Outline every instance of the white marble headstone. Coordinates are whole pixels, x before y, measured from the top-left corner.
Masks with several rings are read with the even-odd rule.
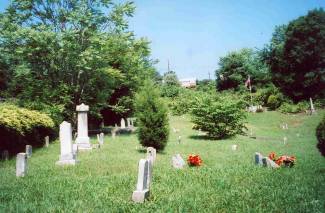
[[[16,163],[16,176],[19,177],[24,177],[26,175],[27,171],[27,154],[25,153],[19,153],[17,154]]]
[[[76,155],[75,155],[73,150],[72,135],[72,131],[71,124],[65,121],[63,121],[60,125],[59,139],[60,141],[60,150],[61,152],[59,161],[56,162],[57,165],[74,165],[77,163],[76,159]]]
[[[90,150],[92,147],[90,143],[90,140],[88,136],[88,119],[87,114],[89,110],[89,106],[86,105],[82,103],[82,104],[77,106],[76,109],[78,116],[77,134],[76,143],[78,144],[78,148],[81,150]]]
[[[148,180],[150,173],[151,175],[149,164],[149,160],[145,159],[141,159],[139,162],[138,175],[138,179],[136,189],[133,193],[132,195],[132,199],[134,202],[141,203],[145,201],[149,196],[149,187]]]

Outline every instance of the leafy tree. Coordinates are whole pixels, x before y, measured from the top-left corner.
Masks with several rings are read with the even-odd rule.
[[[310,97],[324,97],[325,93],[325,20],[325,13],[323,9],[317,9],[309,12],[306,16],[302,16],[297,19],[292,21],[286,26],[277,27],[270,44],[268,54],[266,54],[268,63],[271,69],[273,82],[280,88],[282,92],[290,97],[296,102],[303,99],[307,99]]]
[[[144,39],[135,39],[132,32],[128,32],[128,24],[126,18],[132,16],[135,8],[133,3],[115,4],[107,0],[75,0],[71,1],[65,0],[39,1],[21,0],[13,0],[5,12],[0,15],[0,70],[5,70],[7,75],[7,89],[10,97],[18,98],[22,105],[38,109],[41,106],[46,106],[51,109],[59,106],[59,113],[63,114],[65,118],[72,119],[75,106],[83,102],[90,105],[91,117],[100,118],[100,110],[108,106],[112,110],[118,109],[123,113],[131,112],[128,101],[120,101],[120,97],[133,95],[145,77],[150,76],[154,70],[152,66],[153,62],[150,58],[149,42]]]
[[[242,86],[250,74],[251,81],[257,84],[264,84],[270,81],[269,75],[269,71],[265,63],[263,63],[258,52],[254,52],[252,49],[244,48],[239,51],[235,52],[231,52],[227,55],[225,57],[221,57],[219,63],[220,69],[216,70],[217,84],[217,90],[235,89],[239,89],[241,84]]]
[[[147,80],[144,85],[140,91],[136,96],[136,100],[135,105],[137,119],[138,129],[138,137],[140,142],[143,146],[156,148],[158,150],[163,150],[167,144],[169,133],[169,127],[167,109],[163,101],[160,97],[159,91],[151,81]]]

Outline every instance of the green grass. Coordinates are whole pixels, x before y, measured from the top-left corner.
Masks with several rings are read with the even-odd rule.
[[[181,133],[170,132],[170,139],[164,152],[158,154],[154,168],[150,200],[142,204],[136,204],[131,201],[131,196],[136,184],[138,159],[145,157],[145,153],[137,151],[139,145],[135,135],[118,137],[114,140],[110,137],[105,137],[105,145],[102,149],[79,153],[78,158],[81,163],[74,167],[61,167],[54,165],[59,157],[59,142],[52,144],[48,149],[44,148],[34,151],[32,158],[28,161],[28,175],[23,178],[15,178],[15,159],[0,163],[0,212],[64,212],[68,211],[81,212],[256,212],[325,212],[325,161],[316,148],[315,128],[321,117],[321,112],[317,116],[295,115],[284,115],[273,111],[259,114],[251,114],[248,118],[248,125],[258,139],[252,139],[246,136],[240,136],[231,139],[214,141],[190,137],[197,135],[197,131],[191,129],[192,125],[187,117],[171,117],[171,127],[179,128]],[[254,166],[253,155],[257,150],[265,155],[272,151],[278,154],[296,155],[298,164],[293,168],[284,168],[275,170]],[[191,153],[197,153],[203,158],[204,166],[197,168],[187,167],[183,170],[176,170],[171,167],[171,157],[177,153],[181,153],[184,159]],[[289,124],[289,130],[283,130],[278,126],[284,122]],[[239,144],[237,152],[231,150],[231,144]],[[177,137],[180,133],[182,137],[182,144],[177,144]],[[288,144],[283,144],[283,136],[288,137]]]

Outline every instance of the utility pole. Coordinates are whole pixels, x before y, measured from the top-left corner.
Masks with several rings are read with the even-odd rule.
[[[168,73],[170,70],[169,59],[168,60]]]
[[[210,72],[208,73],[209,77],[209,82],[211,80],[210,76]]]

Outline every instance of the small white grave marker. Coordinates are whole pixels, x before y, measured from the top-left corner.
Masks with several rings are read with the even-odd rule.
[[[17,154],[16,163],[16,176],[19,177],[24,177],[26,175],[27,171],[27,154],[25,153],[19,153]]]
[[[180,154],[176,154],[176,155],[172,157],[172,166],[176,169],[183,169],[184,165],[185,167],[185,162],[181,156]]]
[[[313,104],[312,98],[310,98],[310,105],[311,111],[310,109],[311,115],[316,113],[316,111]]]
[[[142,203],[149,197],[149,178],[151,181],[151,176],[150,178],[151,173],[149,164],[149,160],[145,159],[141,159],[139,162],[138,174],[138,178],[136,190],[133,192],[132,197],[133,202]]]
[[[121,120],[121,127],[122,129],[126,128],[125,123],[125,121],[123,117]]]
[[[49,136],[47,136],[43,139],[45,140],[45,147],[49,147]]]
[[[97,134],[97,139],[100,146],[102,146],[104,143],[104,133],[99,133],[101,134]]]
[[[156,149],[152,147],[148,147],[147,150],[147,159],[151,160],[152,164],[155,162],[156,158]]]
[[[233,151],[236,151],[238,147],[238,145],[234,144],[235,145],[231,145],[233,146],[231,147]]]

